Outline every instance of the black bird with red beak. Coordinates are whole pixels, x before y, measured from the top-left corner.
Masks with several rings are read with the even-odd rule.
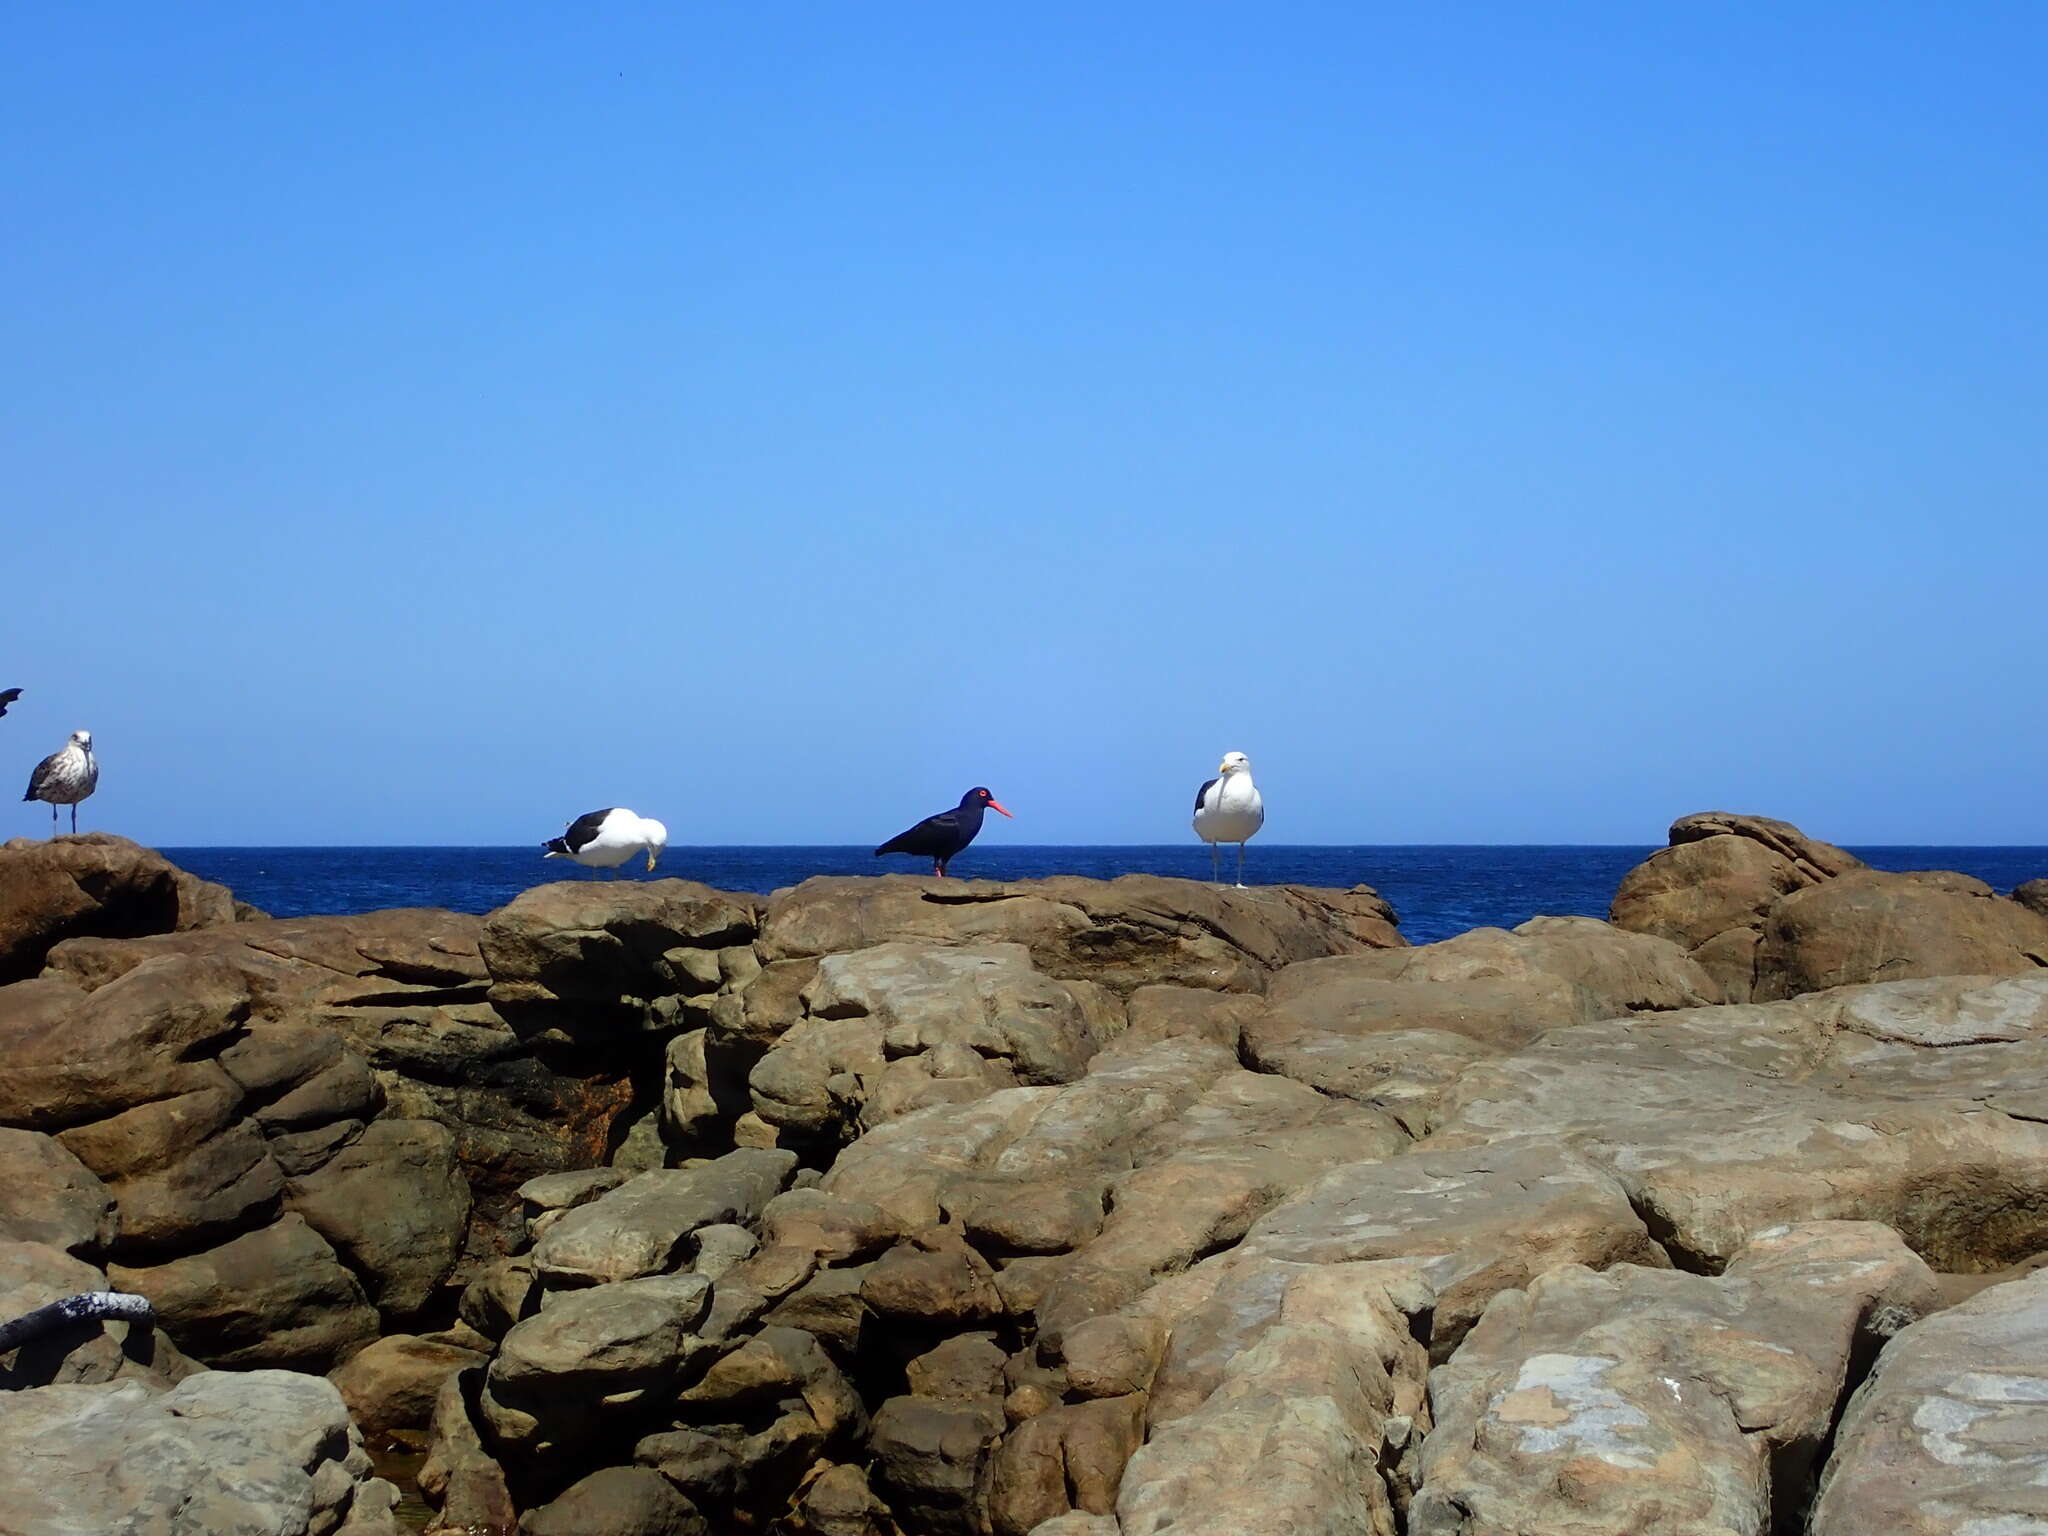
[[[1012,814],[996,801],[990,790],[984,787],[975,787],[964,794],[956,808],[928,817],[875,849],[876,856],[900,853],[934,859],[936,876],[946,876],[947,864],[973,841],[982,827],[985,809],[992,809],[1009,818]]]

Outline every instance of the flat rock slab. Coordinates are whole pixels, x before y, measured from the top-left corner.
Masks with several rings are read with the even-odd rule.
[[[1668,1246],[1708,1269],[1721,1266],[1757,1232],[1792,1220],[1884,1220],[1941,1271],[1995,1270],[2048,1247],[2048,1217],[2036,1195],[2048,1172],[2048,976],[2004,979],[1943,978],[1845,988],[1786,1002],[1692,1010],[1557,1030],[1522,1051],[1473,1066],[1444,1102],[1426,1146],[1445,1147],[1541,1136],[1561,1142],[1620,1181]]]
[[[1621,1182],[1607,1171],[1544,1138],[1528,1137],[1477,1148],[1415,1151],[1383,1162],[1360,1162],[1334,1168],[1254,1221],[1238,1250],[1241,1256],[1324,1264],[1376,1259],[1414,1259],[1437,1293],[1430,1344],[1435,1358],[1445,1359],[1497,1292],[1525,1286],[1545,1271],[1572,1264],[1602,1269],[1618,1263],[1668,1268],[1669,1260],[1631,1206]]]
[[[1776,1231],[1746,1250],[1718,1278],[1622,1265],[1600,1273],[1568,1266],[1496,1299],[1453,1357],[1430,1376],[1435,1427],[1422,1444],[1420,1487],[1409,1515],[1412,1536],[1542,1536],[1567,1529],[1577,1536],[1764,1536],[1804,1502],[1810,1469],[1830,1430],[1856,1354],[1943,1304],[1935,1276],[1889,1229],[1872,1223],[1818,1223]]]
[[[683,1267],[688,1240],[703,1226],[752,1222],[788,1181],[796,1166],[795,1154],[783,1150],[741,1149],[696,1168],[646,1171],[590,1201],[558,1215],[541,1235],[533,1252],[533,1267],[547,1285],[560,1288],[594,1285],[660,1274]]]
[[[1977,1297],[1908,1328],[1891,1341],[1844,1416],[1811,1519],[1811,1536],[2030,1536],[2048,1530],[2048,1273],[1983,1290]]]
[[[1294,886],[1232,887],[1132,874],[1108,881],[1069,877],[1009,882],[948,880],[907,876],[872,878],[818,877],[770,897],[758,945],[764,962],[819,956],[895,941],[955,944],[1014,942],[1027,946],[1038,969],[1051,977],[1097,981],[1123,995],[1142,985],[1162,982],[1227,991],[1262,991],[1265,973],[1297,960],[1403,945],[1392,910],[1366,886],[1343,891]]]
[[[284,1371],[203,1372],[162,1393],[135,1382],[58,1386],[0,1395],[0,1510],[7,1530],[29,1536],[115,1531],[180,1536],[239,1531],[295,1536],[332,1531],[346,1519],[354,1531],[389,1530],[371,1517],[388,1516],[396,1491],[369,1476],[370,1465],[337,1390],[325,1380]]]

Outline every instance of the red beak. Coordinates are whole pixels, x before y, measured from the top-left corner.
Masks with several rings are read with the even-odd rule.
[[[1013,815],[1002,806],[991,796],[987,802],[988,807],[1000,813],[1009,818],[1014,819]]]

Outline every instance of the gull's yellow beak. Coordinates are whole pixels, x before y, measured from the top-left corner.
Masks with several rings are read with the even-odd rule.
[[[1227,774],[1230,770],[1232,765],[1226,761],[1220,763],[1217,771],[1219,775]]]
[[[647,872],[652,873],[656,865],[656,852],[652,849],[646,850],[646,866]]]

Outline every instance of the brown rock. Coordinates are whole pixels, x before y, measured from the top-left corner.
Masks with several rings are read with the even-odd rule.
[[[1575,1266],[1539,1276],[1527,1291],[1503,1294],[1430,1384],[1437,1425],[1422,1446],[1422,1481],[1409,1520],[1415,1536],[1455,1536],[1508,1529],[1569,1530],[1592,1536],[1656,1536],[1710,1530],[1765,1536],[1803,1503],[1811,1467],[1833,1426],[1856,1357],[1942,1303],[1933,1275],[1887,1228],[1866,1223],[1819,1223],[1777,1230],[1743,1252],[1720,1278],[1618,1266],[1600,1275]]]
[[[917,1233],[907,1242],[899,1243],[869,1269],[861,1289],[862,1300],[880,1317],[897,1321],[956,1326],[988,1321],[1001,1316],[1003,1308],[991,1268],[954,1227],[937,1227]]]
[[[2048,1220],[2035,1193],[2048,1178],[2048,977],[1932,979],[1844,988],[1780,1003],[1739,1005],[1609,1021],[1551,1033],[1521,1053],[1474,1066],[1447,1101],[1430,1144],[1481,1149],[1542,1139],[1604,1168],[1686,1267],[1721,1268],[1758,1232],[1790,1221],[1842,1219],[1885,1221],[1936,1267],[1950,1271],[1992,1271],[2048,1247]]]
[[[2021,1533],[2041,1528],[2048,1511],[2040,1474],[2048,1453],[2048,1434],[2039,1405],[2048,1398],[2048,1274],[1992,1288],[1961,1305],[1916,1323],[1893,1339],[1843,1417],[1810,1520],[1813,1536],[1865,1536],[1876,1531],[1904,1536],[1955,1536],[1959,1533]]]
[[[989,1332],[957,1334],[909,1361],[906,1366],[906,1379],[913,1396],[961,1401],[976,1401],[1003,1394],[1006,1356]]]
[[[574,1484],[555,1500],[523,1516],[519,1529],[523,1536],[705,1536],[710,1527],[694,1505],[657,1472],[643,1467],[618,1466],[603,1468]]]
[[[1670,828],[1670,844],[1625,876],[1609,914],[1616,927],[1669,939],[1679,944],[1715,978],[1728,1002],[1750,1001],[1755,981],[1755,954],[1766,916],[1778,898],[1863,867],[1859,861],[1839,848],[1807,837],[1789,823],[1755,816],[1703,813],[1682,818]]]
[[[112,1199],[104,1184],[61,1143],[37,1132],[0,1129],[0,1240],[47,1245],[80,1257],[100,1257],[117,1231]]]
[[[2048,917],[1996,895],[1979,881],[1943,873],[1889,874],[1864,869],[1787,896],[1771,907],[1758,950],[1755,996],[1759,1001],[1788,998],[1847,984],[1942,976],[2025,974],[2048,967]]]
[[[517,1525],[517,1514],[503,1469],[484,1449],[472,1413],[485,1373],[478,1367],[460,1370],[444,1378],[437,1394],[431,1424],[429,1453],[417,1476],[423,1495],[438,1506],[437,1517],[428,1525],[429,1532],[452,1536],[511,1536]]]
[[[225,1042],[247,1016],[249,996],[229,969],[203,961],[168,956],[142,965],[90,995],[63,981],[35,980],[0,989],[0,1057],[9,1067],[0,1077],[0,1124],[52,1131],[100,1120],[142,1104],[218,1084],[219,1068],[194,1058]]]
[[[716,951],[751,941],[759,921],[754,899],[679,879],[627,882],[563,881],[531,888],[487,918],[478,945],[491,977],[490,1001],[521,1033],[554,1032],[568,1038],[595,1031],[672,1027],[673,1015],[653,1006],[658,998],[714,994],[724,982]]]
[[[1112,1514],[1125,1464],[1142,1441],[1145,1399],[1140,1395],[1103,1399],[1058,1407],[1023,1422],[1006,1438],[994,1462],[989,1498],[992,1525],[998,1536],[1026,1536],[1041,1524],[1073,1510],[1100,1515]]]
[[[236,901],[224,887],[200,880],[131,841],[99,832],[47,840],[15,839],[0,845],[0,984],[35,977],[52,947],[66,939],[89,935],[120,938],[206,927],[262,914]]]
[[[885,1401],[876,1412],[869,1443],[882,1495],[903,1526],[939,1536],[967,1536],[980,1524],[976,1495],[988,1453],[1006,1426],[999,1398],[970,1402],[952,1402],[901,1395]]]
[[[90,1320],[58,1327],[0,1356],[0,1393],[54,1384],[107,1382],[119,1379],[139,1379],[154,1388],[164,1388],[201,1369],[151,1324]],[[109,1288],[103,1271],[43,1243],[0,1240],[0,1322],[11,1322],[55,1301]]]
[[[2048,916],[2048,879],[2035,879],[2017,886],[2011,894],[2014,901],[2043,916]]]
[[[456,1162],[454,1137],[445,1127],[433,1121],[388,1119],[372,1122],[357,1141],[332,1157],[319,1171],[292,1181],[287,1203],[325,1237],[362,1280],[370,1299],[388,1319],[407,1319],[417,1315],[449,1277],[462,1250],[470,1203],[469,1189]]]
[[[959,944],[1024,943],[1036,968],[1049,977],[1097,981],[1120,995],[1161,982],[1231,991],[1260,991],[1264,973],[1295,960],[1401,944],[1392,910],[1365,886],[1342,892],[1281,885],[1243,890],[1137,874],[1104,882],[1071,877],[1012,882],[943,880],[895,875],[876,878],[817,877],[771,897],[763,921],[759,953],[770,962],[857,950],[888,942]]]
[[[485,1349],[462,1344],[447,1336],[420,1337],[394,1334],[374,1341],[328,1375],[348,1404],[350,1415],[373,1448],[389,1443],[394,1431],[425,1430],[430,1424],[443,1384],[458,1371],[486,1364]],[[480,1334],[467,1335],[477,1345],[488,1346]]]
[[[268,1366],[323,1372],[376,1336],[377,1319],[355,1277],[337,1261],[332,1249],[300,1217],[288,1213],[274,1223],[214,1248],[151,1266],[111,1265],[108,1274],[114,1287],[146,1295],[156,1307],[161,1323],[186,1351],[212,1365],[237,1368]]]

